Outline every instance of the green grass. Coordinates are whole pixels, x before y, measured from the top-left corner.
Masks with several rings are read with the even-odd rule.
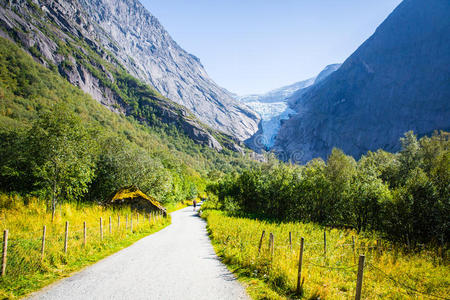
[[[202,216],[207,219],[210,235],[217,253],[248,287],[249,294],[255,299],[268,299],[301,298],[296,293],[300,236],[305,238],[304,263],[302,268],[303,298],[310,299],[351,299],[354,295],[356,283],[357,259],[360,254],[365,254],[366,260],[363,287],[363,299],[427,299],[426,295],[433,295],[435,299],[446,299],[450,293],[450,269],[447,261],[442,260],[432,248],[414,252],[409,252],[382,239],[371,233],[357,233],[353,230],[327,229],[327,252],[325,258],[323,246],[323,237],[324,227],[314,224],[269,222],[229,216],[225,213],[213,210],[204,210]],[[268,247],[268,233],[274,233],[274,254],[272,258]],[[263,229],[266,233],[262,246],[261,253],[258,255],[258,245]],[[292,232],[293,250],[289,245],[289,232]],[[353,252],[352,237],[355,237],[355,252]],[[376,246],[378,239],[380,243],[380,252]]]
[[[155,217],[149,222],[149,215],[140,214],[138,223],[137,212],[132,212],[127,208],[116,210],[93,204],[83,204],[65,203],[58,207],[56,218],[52,224],[51,219],[51,213],[47,213],[46,203],[36,198],[25,198],[14,196],[0,195],[0,230],[9,229],[6,275],[0,279],[0,298],[15,298],[24,296],[96,262],[101,259],[126,247],[146,236],[160,230],[170,224],[170,218]],[[41,260],[42,228],[47,225],[45,252],[44,260]],[[64,254],[64,234],[66,221],[69,222],[68,254]],[[87,232],[87,245],[83,246],[83,222],[86,222]],[[100,217],[103,217],[103,242],[100,238]],[[109,233],[109,219],[110,215],[112,222],[111,233]],[[133,229],[131,232],[131,217],[133,221]],[[126,219],[128,215],[128,228],[126,228]],[[118,216],[120,216],[120,225],[118,225]]]

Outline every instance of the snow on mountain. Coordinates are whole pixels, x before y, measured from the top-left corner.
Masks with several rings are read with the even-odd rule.
[[[289,107],[288,100],[294,95],[323,80],[333,72],[339,68],[340,64],[333,64],[326,67],[320,72],[318,76],[270,91],[260,95],[256,94],[240,96],[234,95],[235,99],[245,104],[260,115],[261,119],[260,125],[260,129],[257,133],[258,137],[257,142],[258,145],[249,146],[255,149],[263,147],[264,148],[270,148],[274,145],[275,139],[281,125],[281,121],[287,119],[296,112]]]
[[[254,94],[241,96],[237,96],[236,99],[241,102],[247,103],[248,102],[262,102],[266,103],[277,102],[281,102],[287,100],[292,94],[300,89],[307,87],[314,84],[316,77],[314,77],[309,79],[302,81],[270,91],[264,94]]]

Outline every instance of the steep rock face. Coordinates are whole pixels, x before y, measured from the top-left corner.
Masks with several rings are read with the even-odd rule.
[[[183,50],[170,36],[155,17],[148,12],[137,0],[78,0],[86,11],[100,26],[99,35],[102,39],[102,44],[115,55],[130,73],[155,87],[161,94],[191,110],[201,121],[215,129],[219,130],[243,140],[248,137],[256,131],[259,119],[256,113],[233,99],[232,94],[220,87],[210,79],[199,59]]]
[[[218,150],[223,150],[222,146],[211,133],[209,129],[196,119],[189,110],[152,91],[150,87],[143,85],[124,71],[116,56],[108,53],[100,42],[106,35],[102,33],[100,27],[85,14],[84,9],[77,1],[51,0],[28,1],[24,0],[11,2],[6,0],[0,0],[0,36],[7,38],[15,42],[32,55],[34,59],[47,67],[56,69],[71,83],[79,87],[109,109],[116,112],[134,116],[142,122],[152,125],[164,123],[174,125],[196,142]],[[135,96],[130,99],[130,95],[125,93],[118,86],[119,82],[129,84],[128,88],[134,89]],[[153,119],[147,118],[142,111],[151,112]],[[136,103],[141,111],[136,110]]]
[[[411,130],[420,135],[429,134],[436,129],[448,130],[450,126],[450,0],[404,0],[379,27],[373,35],[350,56],[338,70],[295,99],[291,99],[291,106],[298,113],[283,123],[278,135],[274,149],[288,159],[303,163],[315,157],[326,158],[333,147],[341,148],[348,154],[358,157],[367,151],[381,148],[391,151],[399,150],[399,138],[407,131]]]

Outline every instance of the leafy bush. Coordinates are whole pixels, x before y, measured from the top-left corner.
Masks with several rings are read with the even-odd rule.
[[[407,132],[402,140],[402,150],[395,155],[381,150],[362,156],[358,162],[338,149],[333,150],[326,163],[322,160],[316,159],[303,166],[293,166],[273,161],[246,170],[238,176],[229,176],[208,187],[210,191],[216,193],[219,201],[224,206],[229,207],[232,200],[240,210],[249,214],[282,220],[312,222],[335,227],[350,227],[359,230],[375,230],[394,240],[412,243],[433,243],[446,244],[449,238],[450,210],[449,178],[450,170],[450,134],[445,132],[436,133],[431,137],[424,137],[418,140],[412,132]]]

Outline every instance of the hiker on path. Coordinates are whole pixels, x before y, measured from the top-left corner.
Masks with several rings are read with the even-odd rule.
[[[196,208],[196,204],[197,204],[196,200],[193,200],[193,209],[195,212]]]

